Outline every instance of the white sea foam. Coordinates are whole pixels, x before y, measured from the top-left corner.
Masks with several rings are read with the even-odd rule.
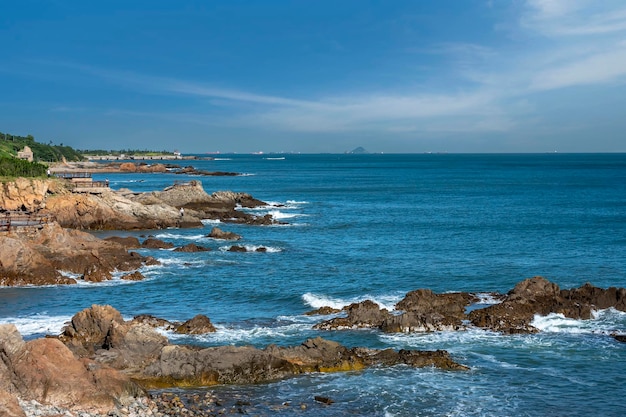
[[[279,247],[266,246],[262,245],[243,245],[244,248],[245,246],[246,252],[257,252],[257,249],[265,248],[265,252],[268,253],[278,253],[283,251],[283,249]],[[223,246],[218,249],[223,252],[228,252],[232,245],[230,246]]]
[[[56,335],[60,334],[64,326],[71,320],[72,316],[49,316],[44,313],[21,317],[4,317],[0,318],[0,324],[14,324],[23,337],[27,337],[35,335]]]
[[[555,333],[586,334],[596,333],[607,334],[626,331],[626,313],[611,308],[603,310],[594,311],[590,320],[580,320],[567,318],[562,314],[552,313],[546,316],[535,315],[531,325],[544,332]]]
[[[336,309],[341,309],[351,304],[361,302],[366,300],[370,300],[378,304],[382,308],[392,311],[395,310],[395,304],[402,298],[399,296],[391,295],[373,296],[365,295],[361,297],[350,299],[335,298],[324,295],[309,293],[305,293],[302,297],[303,301],[314,309],[318,309],[327,306]]]
[[[221,220],[217,219],[202,219],[201,221],[203,225],[212,224],[218,224],[222,223]]]
[[[229,344],[252,343],[260,339],[280,340],[284,338],[295,336],[311,329],[311,322],[293,322],[289,324],[269,327],[270,326],[256,326],[248,328],[218,324],[214,324],[217,332],[191,336],[178,334],[158,327],[157,331],[173,341],[188,339],[190,336],[197,340],[211,343],[224,344]]]
[[[490,305],[499,304],[503,301],[492,293],[476,293],[474,294],[478,299],[478,301],[474,304],[485,305]]]
[[[173,234],[175,233],[160,233],[155,235],[156,238],[161,239],[179,239],[192,240],[196,241],[204,238],[206,236],[201,234],[195,235]]]
[[[213,161],[228,161],[232,160],[232,158],[213,158]]]

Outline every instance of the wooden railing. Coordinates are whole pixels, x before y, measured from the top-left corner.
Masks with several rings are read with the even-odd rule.
[[[91,178],[92,174],[89,172],[57,172],[53,174],[53,175],[59,178],[65,179],[82,178]]]
[[[70,184],[70,188],[72,189],[81,188],[81,189],[88,188],[86,189],[93,188],[108,188],[109,186],[109,182],[110,181],[107,180],[103,181],[74,181]]]
[[[7,212],[3,213],[0,213],[0,231],[9,231],[13,228],[22,227],[32,227],[41,226],[54,221],[54,217],[50,215],[42,215],[29,213],[15,212]]]

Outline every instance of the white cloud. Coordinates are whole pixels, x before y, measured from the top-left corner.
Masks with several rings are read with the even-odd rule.
[[[575,36],[597,35],[618,33],[626,31],[626,8],[623,1],[607,0],[598,1],[580,0],[528,0],[526,4],[526,11],[521,19],[522,26],[550,37]]]
[[[543,90],[547,90],[572,86],[607,83],[622,80],[626,77],[626,49],[622,46],[621,48],[585,57],[585,58],[552,68],[546,69],[538,73],[531,82],[531,89]]]

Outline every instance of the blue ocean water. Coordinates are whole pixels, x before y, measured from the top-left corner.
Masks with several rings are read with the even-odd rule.
[[[626,333],[626,314],[611,309],[597,312],[592,320],[576,321],[554,315],[535,319],[541,334],[506,336],[480,330],[418,334],[385,334],[370,330],[327,332],[310,329],[323,318],[303,314],[324,305],[339,307],[369,298],[390,309],[409,291],[426,287],[437,291],[506,292],[521,280],[539,274],[567,289],[589,282],[599,287],[626,287],[626,154],[538,154],[288,155],[225,155],[213,160],[190,161],[198,170],[242,172],[237,177],[194,177],[169,174],[107,174],[112,187],[143,191],[161,190],[176,181],[199,179],[207,192],[226,190],[246,192],[273,205],[253,211],[271,214],[289,224],[277,226],[218,225],[243,236],[239,243],[251,248],[268,247],[268,252],[231,253],[225,250],[231,243],[205,237],[216,223],[206,222],[204,228],[129,232],[101,232],[98,236],[153,236],[181,245],[192,242],[212,248],[210,252],[188,254],[162,250],[140,250],[159,259],[163,265],[144,269],[145,281],[128,283],[120,281],[64,287],[0,288],[0,322],[14,322],[27,338],[59,333],[63,324],[75,313],[93,304],[111,304],[127,318],[146,313],[172,320],[185,320],[199,313],[208,315],[219,330],[213,335],[184,337],[167,334],[173,342],[212,346],[226,344],[265,346],[269,344],[294,345],[317,335],[353,346],[448,350],[457,361],[472,368],[468,373],[396,367],[327,375],[315,374],[262,385],[212,388],[223,394],[249,396],[256,407],[250,414],[320,416],[354,415],[407,416],[622,416],[626,390],[626,347],[609,336],[612,332]],[[329,406],[314,403],[314,395],[328,396],[336,402]]]

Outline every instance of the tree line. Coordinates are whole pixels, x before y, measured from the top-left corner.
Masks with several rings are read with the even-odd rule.
[[[0,156],[9,157],[14,156],[26,146],[30,147],[33,153],[34,160],[40,162],[58,162],[64,159],[68,161],[80,161],[84,159],[81,153],[69,146],[64,146],[62,143],[58,145],[54,145],[51,141],[47,144],[37,142],[32,135],[22,136],[0,132]]]

